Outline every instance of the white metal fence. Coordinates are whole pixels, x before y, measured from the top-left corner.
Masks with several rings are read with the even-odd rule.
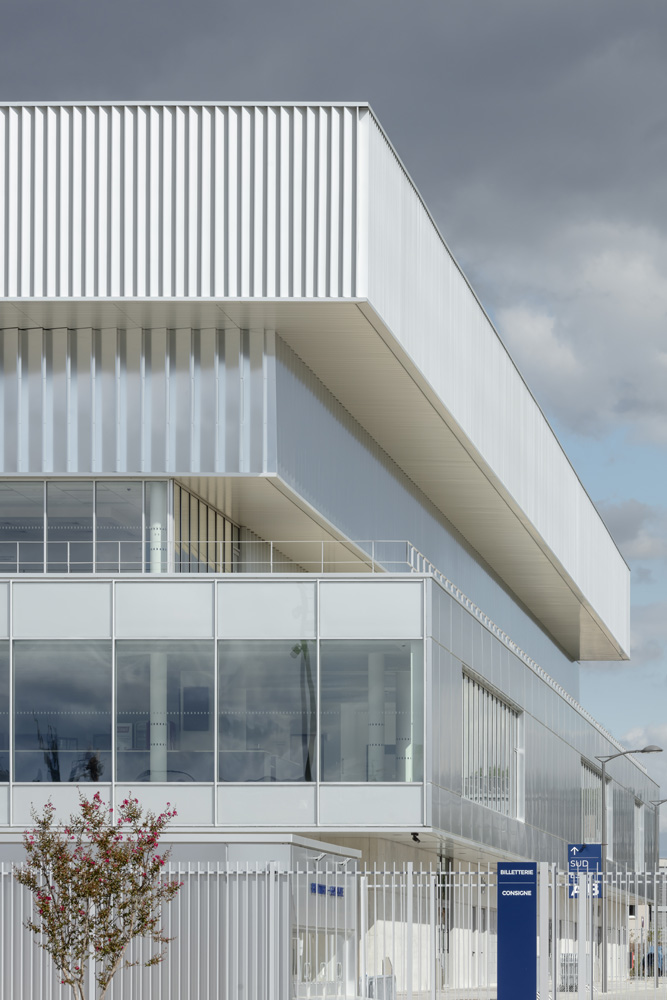
[[[143,1000],[155,997],[185,1000],[309,1000],[313,998],[373,998],[377,1000],[493,1000],[496,996],[497,901],[495,867],[462,871],[402,868],[350,871],[344,862],[333,868],[286,871],[275,865],[257,869],[210,865],[171,865],[172,873],[185,883],[176,900],[164,910],[164,928],[173,939],[163,963],[149,970],[140,965],[121,971],[110,994],[113,1000]],[[572,899],[567,874],[541,863],[538,881],[538,996],[589,998],[601,988],[602,915],[597,883],[583,879]],[[664,904],[667,873],[609,876],[606,885],[608,995],[615,1000],[647,995],[667,999],[667,977],[663,957],[667,934]],[[23,926],[31,911],[31,898],[3,865],[0,870],[0,1000],[54,1000],[71,996],[52,971],[49,958]],[[129,957],[146,960],[150,952],[142,941]],[[525,944],[516,941],[517,955]]]

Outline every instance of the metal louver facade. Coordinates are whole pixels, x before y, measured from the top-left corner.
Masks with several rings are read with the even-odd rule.
[[[355,106],[90,105],[0,107],[0,207],[0,296],[11,297],[208,297],[348,297],[362,294],[357,273],[357,205],[358,125],[369,109]]]
[[[272,332],[228,330],[13,329],[4,331],[0,340],[0,468],[3,474],[204,474],[267,473],[275,470],[275,336]]]

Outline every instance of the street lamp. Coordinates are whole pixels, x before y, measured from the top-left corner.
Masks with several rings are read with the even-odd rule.
[[[654,821],[655,825],[654,839],[655,859],[655,871],[657,872],[659,868],[660,851],[659,840],[659,807],[667,801],[667,797],[660,800],[650,800],[650,804],[654,805],[655,809]]]
[[[649,745],[639,749],[631,749],[604,756],[595,756],[602,766],[601,772],[602,786],[602,841],[601,845],[602,853],[602,892],[601,896],[602,914],[602,979],[601,992],[607,993],[607,902],[606,883],[607,842],[606,782],[606,766],[608,762],[622,756],[662,752],[662,748],[655,745]]]

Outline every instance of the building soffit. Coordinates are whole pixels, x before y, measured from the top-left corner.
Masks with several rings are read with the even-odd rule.
[[[627,659],[626,652],[491,468],[486,463],[366,300],[354,301],[329,300],[79,299],[17,299],[0,301],[0,326],[4,328],[231,328],[274,329],[457,530],[572,659]]]

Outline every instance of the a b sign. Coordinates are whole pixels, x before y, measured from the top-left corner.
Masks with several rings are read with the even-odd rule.
[[[589,895],[591,894],[595,897],[599,896],[601,892],[602,849],[601,844],[568,844],[569,898],[576,898],[579,893],[579,875],[592,875],[587,881]]]
[[[533,862],[497,863],[498,925],[498,949],[497,968],[498,1000],[535,1000],[537,985],[537,864]]]

